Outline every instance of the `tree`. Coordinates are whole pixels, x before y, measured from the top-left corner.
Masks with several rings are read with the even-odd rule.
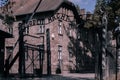
[[[111,0],[107,2],[107,4],[111,9],[111,11],[109,13],[109,26],[112,25],[110,26],[114,26],[114,28],[119,24],[115,23],[116,18],[117,16],[120,17],[120,1],[118,0]]]
[[[118,0],[97,0],[97,2],[95,8],[94,15],[95,19],[97,19],[97,21],[100,21],[101,16],[100,13],[99,15],[101,6],[104,6],[105,10],[107,12],[108,18],[107,16],[108,22],[108,27],[109,25],[108,30],[112,30],[117,26],[115,22],[116,16],[119,16],[120,14],[120,7],[119,9],[120,5],[120,1]],[[96,17],[97,15],[97,18]]]

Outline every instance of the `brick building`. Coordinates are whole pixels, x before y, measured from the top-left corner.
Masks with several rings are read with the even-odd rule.
[[[5,48],[4,47],[5,47],[5,40],[6,38],[11,38],[12,37],[12,34],[11,34],[5,31],[6,29],[5,29],[7,27],[1,26],[2,28],[0,28],[0,64],[1,66],[0,66],[0,76],[1,76],[1,74],[3,74],[4,71],[4,54],[5,54]],[[0,20],[0,24],[2,24]],[[4,28],[4,29],[3,29]]]
[[[0,69],[0,77],[4,72],[4,61],[5,57],[4,59],[5,53],[5,39],[10,38],[12,38],[13,37],[11,33],[9,32],[11,32],[9,27],[5,24],[3,17],[2,15],[1,17],[1,7],[4,5],[0,4],[0,66],[1,64]],[[1,1],[1,3],[2,3],[2,2]]]
[[[29,0],[29,2],[26,0],[21,0],[21,2],[17,1],[16,2],[17,5],[14,6],[14,11],[13,15],[15,20],[12,25],[13,27],[13,34],[14,38],[6,39],[5,50],[6,50],[5,59],[10,61],[9,62],[9,66],[5,69],[7,70],[11,73],[22,73],[21,68],[27,74],[33,74],[37,73],[46,74],[52,73],[53,74],[58,72],[65,73],[71,72],[76,70],[76,58],[77,50],[76,46],[77,42],[77,24],[79,21],[79,16],[76,8],[74,4],[66,0],[42,0],[42,1],[36,10],[34,16],[29,20],[30,17],[34,11],[38,4],[40,0]],[[21,43],[21,36],[23,36],[23,40]],[[22,54],[22,58],[21,59],[20,54]],[[23,31],[23,35],[22,35],[21,31]]]

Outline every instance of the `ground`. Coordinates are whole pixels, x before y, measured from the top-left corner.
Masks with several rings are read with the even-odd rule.
[[[27,78],[21,79],[17,77],[15,78],[16,77],[12,78],[4,78],[0,79],[1,80],[95,80],[94,77],[95,79],[95,75],[90,73],[86,74],[69,74],[55,75],[47,76],[43,76],[39,78],[33,77],[35,78]]]

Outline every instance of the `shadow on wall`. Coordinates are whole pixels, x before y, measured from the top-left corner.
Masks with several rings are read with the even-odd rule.
[[[68,61],[71,62],[69,63],[75,66],[75,68],[73,68],[70,66],[69,65],[69,69],[71,73],[76,73],[74,72],[79,73],[91,73],[95,72],[95,41],[94,41],[95,39],[94,30],[90,29],[92,30],[85,29],[82,29],[80,33],[80,35],[81,39],[76,39],[72,37],[69,37],[70,41],[68,44],[69,57],[71,57],[71,58],[75,56],[76,58],[76,62],[75,64],[72,60]]]

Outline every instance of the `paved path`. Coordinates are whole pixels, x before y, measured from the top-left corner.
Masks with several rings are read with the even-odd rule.
[[[63,74],[61,75],[65,77],[78,78],[95,78],[95,74],[93,73],[76,73],[72,74]]]
[[[18,78],[6,78],[2,79],[4,78],[0,79],[1,80],[96,80],[94,78],[94,74],[62,74],[58,75],[45,76],[38,78],[26,78],[22,79]]]

